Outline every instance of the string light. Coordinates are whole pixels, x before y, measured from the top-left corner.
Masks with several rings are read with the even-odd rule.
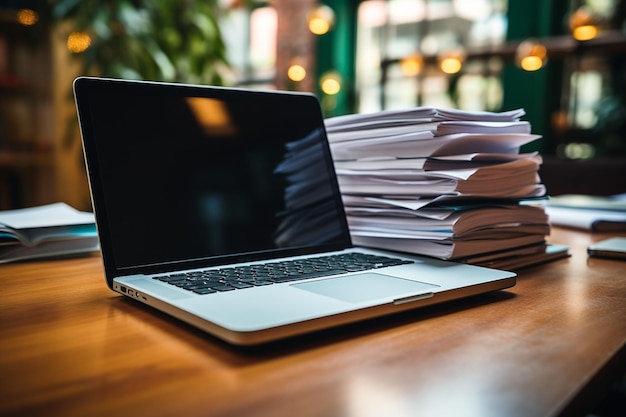
[[[516,50],[516,63],[523,69],[530,72],[539,70],[547,64],[547,50],[545,46],[532,40],[528,40],[519,44]]]
[[[317,35],[322,35],[330,31],[334,23],[335,18],[333,10],[329,7],[325,5],[320,5],[308,14],[308,24],[309,30],[313,33]]]
[[[17,22],[25,26],[30,26],[34,25],[38,22],[39,18],[37,12],[31,9],[20,9],[17,13]]]
[[[584,8],[580,8],[574,12],[570,18],[569,25],[573,37],[579,41],[586,41],[595,38],[598,34],[599,30],[594,17],[589,11]]]
[[[341,79],[338,73],[334,71],[330,71],[323,75],[320,81],[320,86],[323,92],[328,95],[335,95],[339,93],[341,89]]]
[[[408,77],[415,76],[419,74],[422,71],[424,63],[422,55],[418,54],[414,54],[404,58],[400,62],[400,68],[403,74]]]
[[[460,50],[453,50],[443,53],[439,58],[439,66],[441,70],[445,73],[450,74],[455,74],[461,71],[463,65],[464,57],[464,53]]]
[[[288,69],[287,74],[289,79],[295,82],[299,82],[305,79],[306,77],[306,72],[305,68],[301,65],[297,64],[292,64]]]
[[[68,50],[74,53],[80,53],[86,50],[91,44],[91,37],[87,33],[83,32],[71,32],[67,39],[67,46]]]

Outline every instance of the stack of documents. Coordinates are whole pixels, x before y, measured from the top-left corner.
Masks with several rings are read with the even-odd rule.
[[[357,245],[391,249],[445,259],[466,260],[476,259],[484,263],[522,253],[546,253],[545,236],[550,233],[548,218],[543,207],[527,202],[544,198],[546,190],[537,173],[543,159],[536,153],[520,153],[520,147],[541,138],[532,134],[529,122],[519,120],[525,114],[523,109],[500,113],[484,112],[469,112],[431,108],[414,109],[342,116],[326,119],[327,132],[353,241]]]
[[[62,202],[48,205],[14,210],[0,211],[0,263],[29,259],[57,256],[66,256],[91,252],[99,249],[98,240],[94,218],[92,213],[78,211]]]

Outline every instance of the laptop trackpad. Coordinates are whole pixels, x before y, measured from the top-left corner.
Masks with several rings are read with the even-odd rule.
[[[428,293],[439,286],[375,273],[364,273],[303,283],[292,284],[293,287],[341,300],[349,302],[362,302],[376,299],[392,297],[406,297]]]

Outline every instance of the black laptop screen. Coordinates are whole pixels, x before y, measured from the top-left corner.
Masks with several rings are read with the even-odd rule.
[[[89,85],[87,78],[84,90],[77,86],[77,98],[94,202],[104,255],[110,254],[116,269],[156,266],[199,260],[211,264],[261,258],[278,251],[286,254],[312,251],[318,247],[346,247],[350,244],[317,102],[312,96],[109,81],[109,85]]]

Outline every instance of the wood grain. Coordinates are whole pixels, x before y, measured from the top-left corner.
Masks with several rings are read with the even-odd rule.
[[[236,349],[143,305],[120,297],[106,288],[100,257],[19,263],[0,266],[0,416],[16,416],[330,416],[549,416],[561,413],[584,415],[613,375],[626,369],[626,262],[587,258],[586,245],[610,236],[555,229],[550,241],[571,245],[572,257],[521,271],[515,288],[353,325],[255,348]]]

